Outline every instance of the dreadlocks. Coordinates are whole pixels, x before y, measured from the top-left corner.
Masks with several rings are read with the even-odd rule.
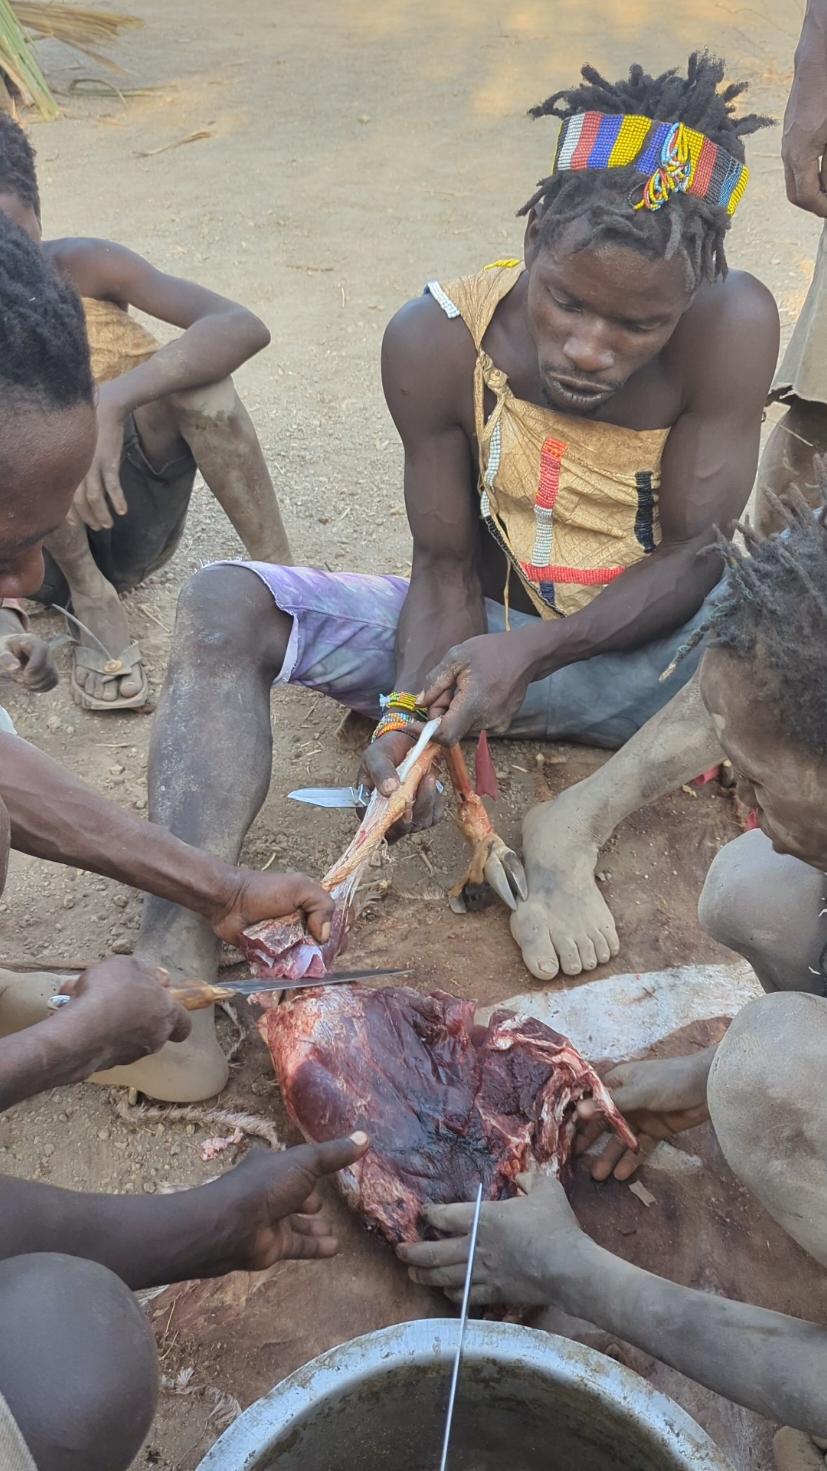
[[[731,221],[726,209],[688,193],[676,192],[661,210],[632,210],[629,196],[641,187],[644,178],[632,165],[622,168],[558,172],[542,180],[535,193],[518,213],[524,215],[536,208],[541,221],[541,242],[549,246],[572,221],[584,222],[590,242],[607,241],[628,245],[654,259],[671,257],[680,252],[686,259],[689,288],[694,290],[700,282],[727,273],[723,239]],[[733,83],[718,91],[724,72],[724,63],[705,52],[690,55],[686,79],[673,69],[653,79],[637,63],[630,68],[628,79],[611,84],[589,65],[582,67],[583,85],[553,94],[529,113],[533,118],[550,115],[564,119],[586,111],[643,116],[665,123],[679,121],[704,134],[742,163],[745,156],[742,138],[771,123],[771,119],[753,114],[735,119],[733,102],[747,89],[747,82]]]
[[[61,280],[29,237],[0,212],[0,407],[8,414],[9,406],[16,412],[24,402],[33,401],[46,408],[68,408],[80,403],[94,404],[94,392],[83,310],[75,291]]]
[[[740,659],[753,662],[756,704],[765,696],[773,701],[780,725],[792,742],[819,756],[827,756],[827,677],[823,655],[827,641],[827,504],[815,513],[799,493],[787,502],[772,496],[772,503],[787,523],[785,532],[765,538],[746,525],[738,525],[746,545],[746,552],[718,532],[716,542],[727,568],[723,595],[716,600],[708,617],[678,651],[664,679],[705,636]],[[821,468],[822,490],[827,490],[827,477]]]
[[[35,153],[25,133],[9,113],[0,110],[0,194],[14,195],[40,218],[40,203],[35,164]]]

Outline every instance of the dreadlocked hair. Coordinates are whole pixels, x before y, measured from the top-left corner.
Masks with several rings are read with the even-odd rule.
[[[605,241],[625,244],[654,259],[669,259],[681,252],[686,261],[689,290],[727,272],[723,240],[731,222],[727,209],[678,190],[663,209],[632,209],[629,196],[639,192],[646,178],[633,165],[618,168],[562,171],[541,180],[538,189],[518,213],[522,216],[535,209],[540,219],[540,243],[549,246],[572,221],[583,222],[590,243]],[[745,154],[742,138],[774,121],[755,114],[734,118],[734,102],[747,88],[747,82],[732,83],[719,90],[724,75],[725,63],[704,51],[690,55],[685,79],[674,68],[653,79],[639,64],[631,65],[628,78],[612,85],[590,64],[582,68],[583,85],[555,93],[529,112],[533,118],[550,115],[564,119],[588,111],[643,116],[665,123],[680,121],[703,134],[743,163]]]
[[[748,525],[738,523],[746,551],[728,540],[719,530],[715,542],[727,568],[723,595],[716,600],[706,621],[691,634],[661,678],[666,679],[676,667],[705,637],[737,658],[752,661],[756,701],[771,698],[781,727],[793,743],[819,756],[827,756],[827,678],[824,673],[824,650],[827,645],[827,504],[814,512],[800,492],[783,501],[770,493],[769,501],[787,525],[783,532],[765,538]],[[823,498],[827,489],[827,459],[817,465]]]
[[[40,218],[40,203],[35,164],[35,153],[25,132],[8,112],[0,111],[0,194],[14,195]]]
[[[69,408],[81,403],[94,404],[94,390],[83,310],[76,292],[57,275],[35,242],[0,212],[0,402],[7,415],[10,407],[15,411],[30,400],[45,408]]]

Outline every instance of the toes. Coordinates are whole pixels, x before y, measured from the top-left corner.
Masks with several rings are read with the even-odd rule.
[[[142,682],[140,671],[136,671],[124,677],[120,682],[120,696],[126,698],[131,698],[137,695],[140,691]]]
[[[524,962],[530,973],[540,980],[549,980],[555,978],[560,968],[556,951],[551,941],[546,918],[542,911],[538,912],[530,902],[519,905],[510,922],[512,934],[522,952]]]
[[[612,955],[612,951],[606,935],[601,931],[597,931],[593,936],[593,947],[595,952],[597,964],[601,965],[607,963],[610,959]]]
[[[598,961],[595,944],[593,942],[591,937],[587,935],[582,935],[577,938],[577,946],[583,970],[592,970],[597,967]]]
[[[584,968],[578,945],[573,937],[566,936],[557,940],[557,948],[560,966],[564,974],[572,976],[579,975]]]

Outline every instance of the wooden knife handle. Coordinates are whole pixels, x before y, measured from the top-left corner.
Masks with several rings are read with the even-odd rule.
[[[234,993],[226,988],[193,981],[187,984],[169,987],[170,994],[184,1009],[192,1011],[206,1008],[216,1003],[232,997]]]

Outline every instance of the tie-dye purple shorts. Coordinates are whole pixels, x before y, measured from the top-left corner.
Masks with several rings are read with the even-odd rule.
[[[375,718],[380,714],[379,696],[394,688],[396,628],[409,583],[400,577],[342,573],[253,562],[221,563],[257,575],[270,591],[278,608],[292,617],[292,628],[284,663],[275,683],[291,683],[326,694],[342,705]],[[678,691],[698,666],[702,645],[685,659],[667,683],[658,680],[679,647],[706,614],[703,606],[690,622],[665,637],[628,653],[602,655],[570,666],[531,685],[508,733],[509,738],[565,740],[611,748],[621,745]],[[485,604],[489,632],[505,631],[504,607],[488,599]],[[536,622],[533,616],[511,609],[510,622],[513,628]]]

